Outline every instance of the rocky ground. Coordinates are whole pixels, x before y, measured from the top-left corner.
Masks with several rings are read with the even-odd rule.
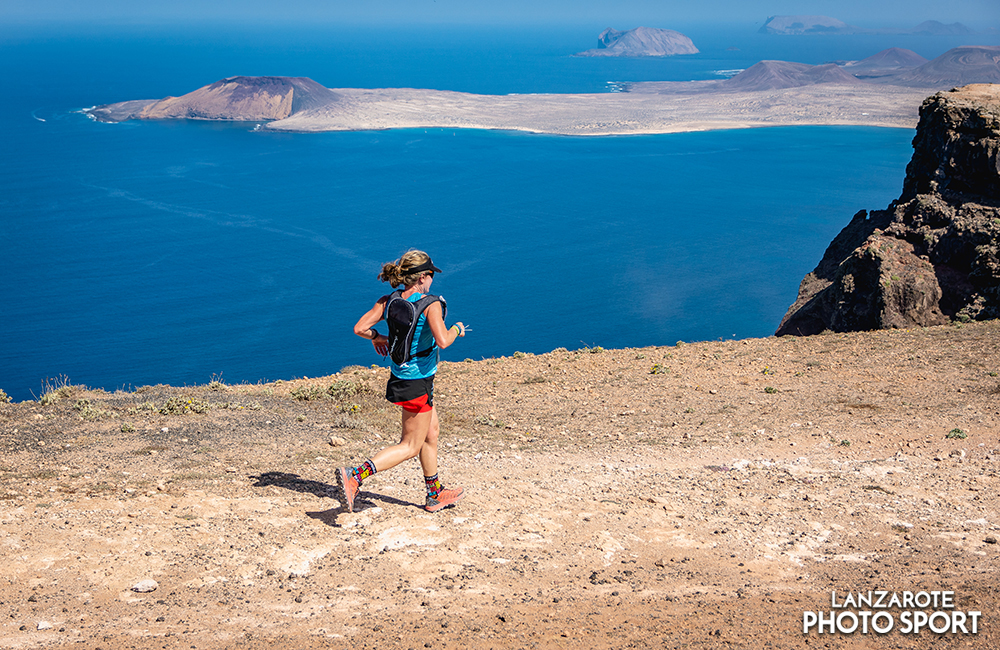
[[[58,381],[40,401],[0,405],[0,555],[6,562],[0,581],[0,646],[11,648],[269,648],[812,648],[997,647],[1000,432],[1000,322],[920,329],[712,342],[623,350],[584,349],[443,364],[435,396],[442,421],[441,474],[447,484],[465,486],[467,499],[434,515],[423,511],[423,486],[416,460],[376,476],[365,483],[358,512],[345,513],[334,477],[335,467],[364,459],[398,436],[398,412],[380,397],[386,370],[352,367],[332,376],[258,385],[153,386],[109,394]],[[977,633],[802,634],[803,612],[831,609],[831,593],[953,590],[956,612],[982,611]]]

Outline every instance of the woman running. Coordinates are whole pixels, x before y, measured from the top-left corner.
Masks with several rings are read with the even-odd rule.
[[[340,468],[338,475],[349,512],[353,512],[354,501],[363,481],[372,475],[419,455],[427,491],[425,510],[435,512],[461,500],[465,494],[462,488],[444,489],[438,477],[437,452],[439,421],[433,402],[433,383],[439,360],[439,349],[447,348],[467,331],[461,321],[448,329],[444,322],[446,306],[442,299],[428,293],[436,273],[441,273],[424,251],[410,250],[397,261],[384,264],[378,279],[400,289],[379,299],[354,327],[355,334],[371,340],[376,351],[383,356],[389,355],[391,373],[386,390],[386,399],[402,407],[402,435],[399,443],[381,450],[368,460],[354,468]],[[375,330],[374,325],[386,319],[390,329],[390,337]]]

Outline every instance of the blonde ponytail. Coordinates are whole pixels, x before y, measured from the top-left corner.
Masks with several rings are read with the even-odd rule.
[[[396,262],[383,263],[382,270],[377,277],[380,281],[387,282],[395,288],[411,286],[420,280],[427,271],[420,271],[411,274],[408,270],[422,265],[430,261],[430,257],[423,251],[410,249]]]

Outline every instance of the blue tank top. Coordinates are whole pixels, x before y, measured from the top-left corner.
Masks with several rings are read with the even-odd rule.
[[[393,375],[404,380],[420,379],[433,376],[436,372],[439,361],[440,351],[435,344],[434,338],[430,328],[426,323],[426,313],[422,313],[418,318],[410,351],[411,360],[399,366],[389,357],[390,368]],[[436,349],[428,355],[420,357],[412,356],[416,352],[430,348],[433,344]],[[416,302],[426,294],[415,293],[405,299],[409,302]]]

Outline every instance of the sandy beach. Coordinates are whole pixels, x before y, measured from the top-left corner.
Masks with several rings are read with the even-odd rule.
[[[333,89],[341,98],[336,102],[263,125],[266,129],[301,132],[374,130],[401,128],[461,128],[522,131],[536,133],[587,136],[649,134],[792,125],[840,125],[915,128],[920,103],[935,91],[929,89],[866,84],[839,85],[823,84],[793,88],[745,92],[699,91],[696,84],[678,84],[686,90],[671,91],[677,84],[634,84],[628,93],[591,94],[483,95],[421,89]]]

